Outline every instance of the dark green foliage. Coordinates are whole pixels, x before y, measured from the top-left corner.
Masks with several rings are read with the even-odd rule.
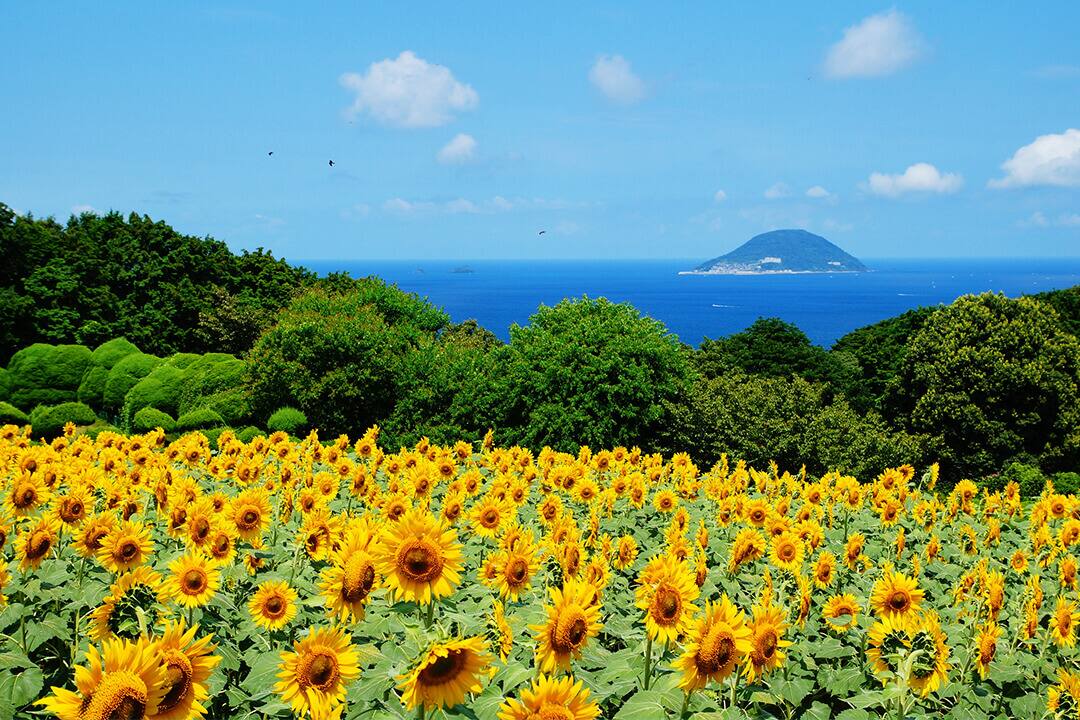
[[[165,355],[180,351],[245,350],[278,309],[284,306],[297,290],[316,281],[310,270],[290,266],[261,249],[234,255],[221,241],[182,235],[164,223],[133,213],[126,217],[116,212],[100,216],[89,213],[71,217],[64,226],[53,220],[17,216],[0,203],[0,363],[5,362],[13,350],[39,341],[93,344],[124,335],[148,352]]]
[[[1011,462],[999,476],[1001,487],[991,489],[1000,489],[1010,482],[1015,482],[1019,485],[1021,496],[1025,498],[1031,498],[1038,497],[1043,491],[1047,479],[1038,467],[1018,462]]]
[[[0,401],[5,401],[9,399],[11,391],[12,380],[11,375],[6,368],[0,368]]]
[[[1033,295],[1031,297],[1052,307],[1056,310],[1061,320],[1062,327],[1072,335],[1080,337],[1080,285],[1069,288],[1046,292]]]
[[[52,438],[62,434],[64,425],[69,422],[73,423],[77,426],[88,426],[97,421],[97,417],[91,408],[81,402],[67,402],[52,406],[38,406],[29,414],[34,436],[41,438]]]
[[[772,459],[785,469],[796,471],[805,463],[809,472],[816,474],[836,470],[856,474],[859,478],[873,477],[887,466],[922,462],[919,443],[914,438],[892,432],[877,414],[860,415],[842,398],[829,399],[825,386],[798,378],[767,378],[735,372],[696,382],[679,401],[670,405],[672,418],[665,428],[664,446],[669,452],[688,451],[699,464],[711,465],[724,453],[762,468]]]
[[[105,387],[108,381],[110,369],[104,367],[91,365],[85,372],[77,392],[78,400],[100,411],[103,407],[103,398]]]
[[[186,432],[224,426],[225,422],[219,413],[209,408],[198,408],[182,415],[176,420],[175,429],[178,432]]]
[[[172,432],[175,428],[176,422],[171,415],[167,413],[152,407],[144,407],[136,412],[131,423],[131,432],[140,434],[149,432],[159,427],[167,433]]]
[[[882,409],[882,401],[888,384],[899,372],[907,352],[908,342],[939,308],[933,307],[924,307],[908,311],[900,315],[856,330],[840,338],[834,345],[831,352],[833,356],[842,353],[854,361],[851,365],[853,372],[843,381],[837,384],[836,390],[845,394],[851,404],[859,410]]]
[[[230,426],[242,426],[253,419],[252,414],[249,395],[246,389],[242,387],[232,389],[219,392],[202,398],[199,402],[199,407],[208,408],[220,414],[226,423]]]
[[[291,435],[304,435],[310,428],[307,418],[304,413],[294,408],[288,407],[281,407],[271,415],[266,424],[268,431],[272,432],[281,431]]]
[[[25,425],[30,423],[30,418],[26,413],[7,402],[0,401],[0,425],[12,424],[19,425]]]
[[[643,316],[631,306],[586,298],[563,301],[553,307],[541,306],[528,325],[510,327],[511,343],[495,350],[488,387],[472,398],[477,407],[473,421],[494,426],[502,441],[537,448],[548,445],[560,450],[575,451],[582,443],[596,448],[618,445],[652,447],[667,418],[667,402],[676,398],[690,378],[689,365],[676,338],[659,321]]]
[[[102,408],[111,413],[118,413],[122,408],[126,395],[139,381],[145,377],[162,362],[161,358],[143,353],[134,353],[124,357],[116,363],[110,371],[103,391],[102,402]]]
[[[1053,478],[1054,485],[1057,492],[1063,494],[1076,494],[1080,489],[1080,473],[1069,471],[1056,473]]]
[[[1009,299],[1002,295],[988,294],[960,297],[955,303],[933,314],[910,342],[900,373],[890,384],[885,407],[911,431],[932,436],[940,449],[944,472],[951,477],[977,477],[991,473],[1016,457],[1034,457],[1045,471],[1080,467],[1080,340],[1062,329],[1060,317],[1051,307],[1031,298]]]
[[[249,443],[257,437],[266,435],[266,432],[255,426],[247,426],[236,433],[237,439],[245,443]]]
[[[375,279],[356,281],[346,293],[333,293],[319,287],[307,291],[278,316],[278,323],[261,336],[250,354],[250,383],[256,417],[265,417],[283,405],[298,407],[326,436],[359,432],[389,415],[399,394],[397,385],[404,359],[421,346],[435,342],[436,334],[448,324],[448,316],[421,299]]]
[[[815,382],[846,380],[855,371],[849,357],[838,357],[811,343],[810,339],[796,326],[776,318],[760,318],[748,328],[725,338],[715,340],[705,339],[691,358],[698,371],[707,378],[715,377],[734,370],[770,377],[788,377],[796,375]]]
[[[23,409],[29,409],[41,404],[56,404],[75,400],[82,376],[90,360],[91,352],[87,347],[76,345],[53,345],[37,343],[19,351],[12,356],[7,368],[11,384],[10,403]]]

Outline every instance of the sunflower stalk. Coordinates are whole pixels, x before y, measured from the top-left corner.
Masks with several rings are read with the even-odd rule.
[[[644,689],[648,690],[650,686],[651,670],[651,664],[652,646],[653,640],[651,634],[647,638],[644,659]]]

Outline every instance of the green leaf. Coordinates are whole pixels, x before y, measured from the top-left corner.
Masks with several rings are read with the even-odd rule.
[[[663,694],[655,690],[641,690],[629,698],[615,716],[613,720],[654,720],[665,717],[667,714],[662,704]]]
[[[241,686],[254,696],[263,694],[271,689],[275,683],[280,661],[279,656],[275,653],[265,653],[258,656],[251,664],[251,669]]]
[[[17,671],[0,673],[0,697],[9,701],[14,708],[20,708],[37,699],[41,692],[43,685],[43,676],[41,671],[38,667],[34,666]]]
[[[777,679],[770,683],[770,688],[778,694],[789,703],[796,707],[800,706],[804,698],[812,692],[814,687],[814,682],[806,679],[793,679],[789,680]]]

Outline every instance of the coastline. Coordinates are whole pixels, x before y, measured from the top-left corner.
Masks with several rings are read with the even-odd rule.
[[[696,270],[678,271],[677,275],[791,275],[814,274],[856,274],[868,272],[873,272],[868,268],[867,270]]]

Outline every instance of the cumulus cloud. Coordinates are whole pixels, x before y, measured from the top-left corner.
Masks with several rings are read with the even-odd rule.
[[[366,113],[383,124],[409,128],[441,126],[451,121],[455,113],[474,109],[478,103],[478,94],[470,85],[459,82],[447,67],[427,62],[410,51],[404,51],[395,59],[387,59],[371,64],[365,73],[344,73],[340,79],[341,85],[355,94],[355,100],[346,113],[353,117]]]
[[[622,104],[633,104],[643,99],[645,95],[644,83],[633,71],[629,62],[619,54],[614,56],[602,55],[596,60],[589,72],[589,78],[593,85],[610,100]]]
[[[437,158],[440,163],[447,164],[461,164],[466,163],[475,159],[477,145],[477,141],[470,135],[463,133],[459,133],[444,146],[437,154]]]
[[[97,215],[102,215],[101,211],[88,204],[76,204],[71,209],[71,213],[75,215],[81,215],[85,213],[89,213]]]
[[[1041,228],[1054,227],[1080,227],[1080,213],[1063,213],[1052,219],[1047,217],[1042,211],[1036,211],[1027,218],[1018,222],[1017,225],[1021,227],[1037,227]]]
[[[1018,149],[1011,158],[1001,165],[1006,177],[989,181],[988,186],[996,188],[1006,188],[1043,185],[1065,187],[1080,187],[1080,129],[1071,128],[1060,134],[1050,134],[1039,136],[1031,143]]]
[[[828,76],[835,78],[872,77],[888,75],[897,72],[917,60],[923,54],[923,41],[907,17],[895,10],[871,16],[844,30],[843,38],[829,49],[825,62],[825,71]]]
[[[780,199],[790,196],[791,192],[789,187],[784,182],[777,182],[763,193],[766,199]]]
[[[810,198],[821,199],[829,198],[831,195],[825,188],[819,185],[815,185],[806,190],[805,195]]]
[[[727,193],[721,189],[716,191],[714,195],[714,202],[719,203],[724,202],[727,198]]]
[[[867,188],[874,194],[887,197],[896,197],[909,193],[932,193],[945,194],[957,191],[963,184],[962,176],[954,173],[942,173],[934,165],[927,163],[917,163],[910,166],[901,174],[887,174],[875,172],[870,175]]]

